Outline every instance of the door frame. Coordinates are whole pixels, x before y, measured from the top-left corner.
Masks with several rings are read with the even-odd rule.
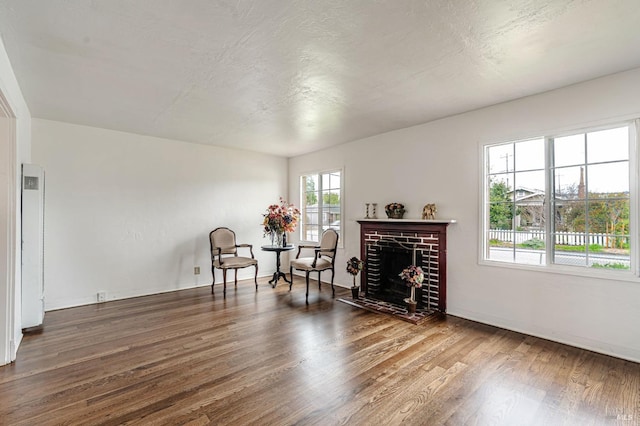
[[[4,312],[0,316],[0,365],[7,364],[15,360],[17,349],[17,339],[22,337],[16,335],[17,316],[16,307],[20,300],[21,294],[17,286],[18,282],[16,278],[17,240],[17,218],[18,212],[16,134],[16,118],[4,94],[0,88],[0,312]]]

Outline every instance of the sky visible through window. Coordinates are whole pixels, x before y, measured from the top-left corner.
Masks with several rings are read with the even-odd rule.
[[[580,169],[586,162],[592,165],[584,172],[587,177],[589,192],[598,193],[616,193],[629,191],[629,176],[628,163],[615,163],[629,159],[628,143],[629,133],[628,126],[588,133],[586,142],[587,156],[585,158],[585,145],[584,134],[579,134],[554,138],[554,154],[556,191],[562,192],[571,185],[577,186],[580,181]],[[545,187],[544,175],[545,161],[544,140],[539,138],[515,143],[492,147],[489,151],[489,172],[497,180],[507,182],[510,188],[519,187],[544,191]]]

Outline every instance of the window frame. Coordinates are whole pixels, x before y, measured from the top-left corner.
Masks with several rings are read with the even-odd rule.
[[[340,222],[338,245],[339,249],[344,247],[345,224],[344,215],[344,172],[343,168],[328,168],[322,170],[300,173],[298,179],[299,184],[300,204],[301,216],[299,226],[298,238],[301,244],[319,244],[322,232],[318,232],[318,241],[307,239],[303,230],[305,226],[305,220],[304,215],[307,191],[304,185],[304,178],[310,176],[316,176],[319,183],[319,187],[315,189],[318,199],[318,216],[321,217],[323,213],[322,193],[323,189],[323,176],[326,175],[340,173],[340,186],[339,190],[340,204],[339,210]],[[318,227],[322,227],[322,223],[318,223]]]
[[[640,165],[638,143],[640,139],[640,118],[619,120],[557,131],[546,132],[545,136],[538,136],[515,138],[501,142],[486,142],[479,144],[480,174],[479,185],[480,203],[479,228],[480,234],[478,256],[478,263],[482,265],[525,270],[541,271],[606,279],[638,282],[640,277],[640,252],[638,244],[640,213],[638,190],[640,183]],[[491,174],[488,169],[489,159],[488,154],[489,148],[501,145],[507,145],[530,140],[540,139],[544,141],[545,158],[544,171],[545,179],[544,210],[546,218],[544,229],[546,239],[556,232],[551,199],[554,192],[554,172],[556,168],[554,163],[551,140],[583,133],[585,134],[625,126],[629,127],[629,155],[628,159],[629,169],[629,225],[630,229],[629,244],[630,269],[618,270],[567,265],[554,262],[555,244],[545,244],[545,260],[543,264],[516,263],[515,259],[511,261],[502,261],[488,258],[489,252],[489,181]],[[512,173],[517,173],[514,166]]]

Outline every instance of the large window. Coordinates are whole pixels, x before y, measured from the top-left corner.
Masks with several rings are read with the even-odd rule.
[[[626,123],[617,126],[486,146],[484,152],[485,175],[484,182],[484,260],[523,264],[546,265],[551,264],[614,270],[630,270],[635,262],[633,235],[635,194],[630,190],[635,187],[635,173],[629,173],[637,165],[634,159],[636,134],[635,125]]]
[[[319,242],[319,238],[323,231],[329,228],[335,228],[340,234],[342,227],[341,217],[342,189],[342,182],[341,178],[342,174],[340,170],[326,172],[313,174],[308,174],[301,176],[301,215],[300,237],[302,241]]]

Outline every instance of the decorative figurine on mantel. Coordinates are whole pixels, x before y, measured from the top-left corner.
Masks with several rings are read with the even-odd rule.
[[[434,204],[426,204],[423,208],[422,215],[422,219],[425,220],[435,220],[435,215],[437,211],[436,205]]]

